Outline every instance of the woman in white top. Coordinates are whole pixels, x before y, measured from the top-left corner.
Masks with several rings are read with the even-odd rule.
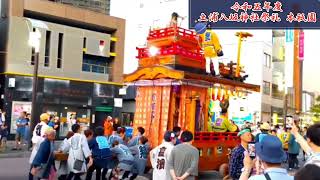
[[[71,179],[77,180],[81,180],[81,176],[82,174],[87,172],[87,166],[89,167],[93,164],[93,160],[91,156],[92,155],[88,145],[87,139],[86,139],[85,135],[81,134],[80,135],[81,129],[79,124],[75,124],[73,125],[72,126],[72,130],[74,134],[69,140],[68,138],[68,143],[65,147],[64,152],[69,152],[68,161],[68,169],[70,173],[68,176],[67,180],[73,180]],[[88,157],[89,161],[86,167],[86,161]]]

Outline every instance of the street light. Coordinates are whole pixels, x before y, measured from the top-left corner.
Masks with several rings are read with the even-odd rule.
[[[34,66],[33,79],[32,98],[31,118],[30,125],[30,133],[31,135],[29,136],[31,139],[32,133],[37,123],[36,122],[36,110],[37,92],[38,76],[39,58],[40,43],[41,35],[40,30],[39,32],[38,28],[35,28],[35,31],[29,32],[29,40],[28,42],[31,47],[34,48],[35,52],[35,53],[31,55],[34,56]],[[30,140],[29,142],[29,148],[33,147],[32,146],[32,144]]]
[[[149,54],[153,57],[157,55],[159,51],[159,49],[157,47],[153,46],[152,45],[149,49]]]

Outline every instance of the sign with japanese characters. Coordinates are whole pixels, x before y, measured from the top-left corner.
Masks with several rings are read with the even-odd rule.
[[[300,61],[303,61],[304,57],[304,33],[305,32],[301,31],[299,33],[299,57]]]
[[[245,1],[223,0],[216,1],[210,0],[189,0],[189,24],[190,28],[193,28],[197,22],[206,22],[209,27],[216,29],[240,29],[238,28],[247,29],[255,28],[262,29],[305,28],[303,29],[312,28],[320,28],[319,16],[320,6],[320,0],[314,0],[303,1],[299,0],[253,0]]]

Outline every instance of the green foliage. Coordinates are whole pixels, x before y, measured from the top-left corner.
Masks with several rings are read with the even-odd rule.
[[[319,95],[316,99],[315,105],[311,108],[311,112],[315,113],[315,117],[318,118],[320,117],[320,97]]]

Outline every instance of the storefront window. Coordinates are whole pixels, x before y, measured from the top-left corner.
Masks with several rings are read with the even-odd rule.
[[[263,94],[268,95],[270,95],[270,90],[271,92],[270,84],[271,86],[270,82],[264,81],[263,82]]]
[[[79,123],[83,131],[89,128],[90,119],[91,113],[90,109],[80,109],[80,108],[76,106],[64,105],[44,105],[43,108],[43,112],[46,112],[59,117],[60,122],[59,123],[59,127],[57,131],[57,134],[60,139],[65,137],[67,135],[68,131],[71,131],[71,126],[75,123]]]

